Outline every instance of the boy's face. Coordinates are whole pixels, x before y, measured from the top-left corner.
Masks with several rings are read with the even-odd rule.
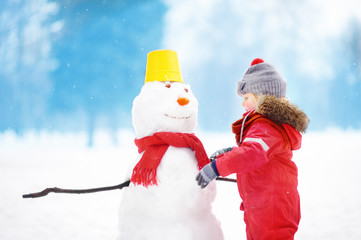
[[[257,98],[255,94],[251,93],[247,93],[242,95],[243,100],[242,105],[246,110],[247,111],[249,111],[255,109],[257,105]]]

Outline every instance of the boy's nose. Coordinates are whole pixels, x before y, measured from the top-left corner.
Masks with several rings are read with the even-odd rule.
[[[189,99],[187,98],[178,98],[177,101],[179,105],[183,106],[188,104],[189,103]]]

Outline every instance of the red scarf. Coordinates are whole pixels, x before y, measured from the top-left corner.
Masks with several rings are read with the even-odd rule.
[[[209,159],[203,146],[200,140],[193,134],[184,133],[164,132],[159,132],[149,136],[139,139],[135,139],[135,143],[138,148],[138,153],[144,152],[143,156],[134,168],[133,173],[131,177],[131,182],[137,185],[141,184],[146,187],[153,185],[157,185],[157,169],[163,157],[169,146],[180,147],[187,147],[191,148],[194,152],[198,163],[199,170],[209,163]]]
[[[282,135],[287,145],[289,144],[289,139],[286,132],[283,127],[279,124],[271,120],[265,116],[261,114],[252,112],[250,115],[246,116],[239,120],[238,120],[232,124],[232,131],[235,135],[236,141],[239,146],[241,142],[241,141],[244,137],[253,124],[253,123],[258,122],[265,122],[269,124],[278,130]],[[243,125],[243,122],[245,117],[247,118]],[[241,133],[242,131],[242,137],[241,135],[240,137]],[[243,127],[243,132],[242,130]]]

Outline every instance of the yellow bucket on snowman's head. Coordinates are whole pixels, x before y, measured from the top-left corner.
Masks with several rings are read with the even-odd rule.
[[[157,50],[148,53],[147,59],[145,79],[145,83],[149,82],[158,81],[162,81],[179,82],[184,83],[182,77],[179,65],[177,54],[175,51],[169,50]]]

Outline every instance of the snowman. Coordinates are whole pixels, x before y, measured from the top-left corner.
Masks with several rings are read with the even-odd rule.
[[[197,173],[209,160],[199,139],[192,133],[197,124],[198,118],[198,103],[191,90],[189,85],[185,85],[182,79],[176,52],[169,50],[157,50],[148,54],[145,82],[140,93],[133,102],[132,115],[132,121],[136,136],[135,143],[138,148],[139,155],[131,166],[130,176],[131,182],[129,187],[123,190],[119,216],[120,240],[158,240],[162,239],[183,240],[223,240],[223,234],[218,221],[212,212],[212,204],[214,200],[216,187],[214,181],[205,189],[201,189],[195,180]]]

